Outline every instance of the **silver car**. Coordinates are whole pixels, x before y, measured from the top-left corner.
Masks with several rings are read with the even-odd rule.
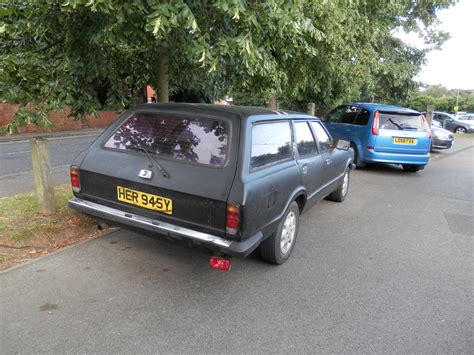
[[[440,127],[438,122],[434,121],[431,127],[432,137],[431,150],[446,149],[451,148],[454,140],[454,135],[449,131]]]
[[[433,122],[438,121],[442,127],[452,132],[459,134],[474,133],[474,121],[464,120],[462,116],[455,116],[445,112],[441,112],[435,111],[433,114]],[[425,111],[423,114],[426,115]]]

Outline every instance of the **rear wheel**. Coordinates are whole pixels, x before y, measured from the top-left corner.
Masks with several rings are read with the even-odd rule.
[[[362,161],[360,160],[358,152],[356,147],[354,143],[352,143],[351,146],[354,152],[354,163],[355,163],[357,167],[364,167],[366,164]]]
[[[409,165],[403,164],[402,166],[405,171],[410,172],[416,172],[425,168],[425,165]]]
[[[337,202],[343,202],[345,199],[347,195],[350,179],[350,170],[348,169],[347,168],[344,174],[343,181],[339,187],[338,189],[331,193],[328,197],[329,200]]]
[[[262,242],[260,246],[260,253],[263,260],[273,264],[283,264],[290,256],[294,247],[299,227],[299,208],[297,202],[292,202],[289,207],[284,216],[280,222],[276,232]]]
[[[454,133],[461,134],[466,134],[467,132],[466,128],[459,126],[461,127],[457,127],[454,131]]]

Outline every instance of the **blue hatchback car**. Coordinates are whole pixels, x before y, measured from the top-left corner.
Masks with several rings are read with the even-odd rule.
[[[405,171],[415,172],[424,168],[428,163],[430,155],[431,137],[431,131],[424,116],[419,112],[406,108],[396,106],[371,103],[353,103],[339,106],[330,112],[324,119],[324,124],[334,137],[350,141],[355,153],[355,160],[358,166],[362,166],[366,163],[383,163],[400,164]]]

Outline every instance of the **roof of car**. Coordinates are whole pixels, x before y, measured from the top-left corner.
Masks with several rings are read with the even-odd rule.
[[[162,109],[167,110],[167,109],[179,111],[185,113],[203,113],[214,114],[219,113],[226,114],[233,114],[243,118],[255,115],[285,115],[289,114],[302,115],[307,115],[307,114],[298,112],[282,110],[276,110],[260,107],[226,105],[222,105],[186,103],[150,103],[146,104],[143,104],[133,107],[133,110],[139,110],[145,108],[149,109],[150,108]]]
[[[371,111],[379,110],[382,111],[391,111],[416,113],[419,112],[405,107],[384,104],[374,103],[356,102],[352,104],[354,104]]]

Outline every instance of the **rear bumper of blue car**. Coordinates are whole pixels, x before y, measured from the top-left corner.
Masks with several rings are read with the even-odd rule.
[[[422,154],[405,154],[395,153],[379,152],[372,150],[365,150],[364,162],[380,163],[403,164],[420,165],[424,165],[428,164],[430,153]]]

